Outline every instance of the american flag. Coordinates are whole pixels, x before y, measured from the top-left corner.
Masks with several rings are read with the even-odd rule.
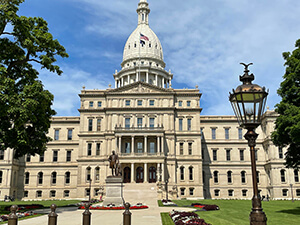
[[[150,41],[149,40],[149,38],[141,33],[140,34],[140,40]]]

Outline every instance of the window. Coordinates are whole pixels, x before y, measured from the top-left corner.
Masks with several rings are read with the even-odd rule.
[[[185,195],[185,188],[180,188],[180,195],[183,196]]]
[[[139,128],[142,128],[143,118],[137,118],[137,124]]]
[[[179,101],[178,104],[179,107],[182,107],[182,101]]]
[[[180,180],[182,180],[183,182],[184,178],[184,167],[182,167],[184,166],[180,167]]]
[[[188,151],[189,155],[192,155],[192,143],[188,143]]]
[[[131,146],[130,142],[125,142],[125,153],[129,154],[131,150]]]
[[[24,191],[24,194],[23,195],[25,198],[28,197],[28,191]]]
[[[94,191],[94,196],[98,196],[99,194],[100,189],[99,188],[95,188]]]
[[[71,161],[71,155],[72,151],[70,150],[69,149],[66,153],[66,161],[69,162]]]
[[[294,170],[294,178],[295,182],[299,182],[299,179],[298,170]]]
[[[180,150],[179,148],[180,152],[180,155],[183,155],[183,144],[185,143],[180,143]]]
[[[189,180],[193,180],[193,167],[191,167],[193,166],[189,167]]]
[[[70,184],[70,172],[66,172],[65,175],[65,184],[68,185]]]
[[[246,183],[246,173],[247,172],[243,171],[241,173],[241,183],[244,183],[242,184]]]
[[[228,140],[229,138],[229,128],[225,128],[225,139]]]
[[[64,197],[69,197],[70,195],[70,191],[68,190],[64,190]]]
[[[227,179],[228,183],[232,183],[232,171],[228,171],[227,174]]]
[[[92,154],[92,143],[88,143],[87,146],[87,156],[91,156]]]
[[[100,145],[101,147],[100,143],[97,143],[96,146],[96,155],[99,156],[100,154]]]
[[[191,105],[191,101],[187,101],[187,107],[190,107]]]
[[[179,131],[182,131],[183,129],[183,119],[179,119]]]
[[[278,149],[279,159],[283,159],[283,152],[282,147],[278,147]]]
[[[55,129],[54,140],[59,140],[59,130],[57,129]]]
[[[216,128],[211,128],[212,135],[212,139],[216,139]]]
[[[4,160],[4,150],[0,150],[0,160]]]
[[[130,118],[125,118],[125,128],[128,128],[126,129],[130,128]]]
[[[24,180],[25,185],[28,185],[29,184],[29,180],[30,174],[31,173],[27,172],[25,174],[25,182]],[[2,170],[1,173],[2,175]],[[1,182],[0,181],[0,183],[1,183]]]
[[[203,129],[205,128],[200,128],[201,138],[201,140],[204,140],[204,136]]]
[[[3,171],[0,170],[0,185],[2,183],[3,177]],[[28,177],[28,181],[29,183],[29,179]]]
[[[102,107],[102,101],[98,101],[98,107]]]
[[[139,153],[143,153],[143,142],[138,142],[137,145],[137,152]]]
[[[226,160],[229,161],[231,160],[231,153],[230,155],[231,150],[229,149],[227,149],[226,152]]]
[[[238,128],[238,139],[243,139],[242,128]]]
[[[193,196],[194,194],[194,188],[189,188],[189,192],[190,196]]]
[[[130,106],[130,100],[126,100],[125,102],[125,106]]]
[[[86,196],[90,196],[90,189],[88,188],[85,189],[85,194]]]
[[[145,15],[143,13],[142,15],[142,21],[146,20],[145,19]]]
[[[52,172],[51,177],[51,183],[52,185],[56,185],[57,177],[57,173],[56,172]]]
[[[55,150],[53,152],[53,162],[57,162],[58,160],[58,152],[59,151]]]
[[[244,150],[242,149],[239,150],[240,154],[240,161],[244,161]]]
[[[255,150],[255,161],[259,160],[258,159],[258,150]]]
[[[288,195],[288,189],[283,189],[282,191],[282,195],[283,197],[287,197]]]
[[[285,171],[283,168],[280,172],[281,180],[281,182],[286,182],[285,175]]]
[[[95,102],[91,101],[89,103],[89,107],[93,107],[94,103]]]
[[[86,181],[90,181],[91,177],[91,169],[89,166],[86,170]]]
[[[43,172],[39,172],[38,175],[38,185],[42,185],[43,183]]]
[[[259,171],[256,171],[257,181],[258,184],[260,182],[259,175]]]
[[[36,197],[38,198],[42,197],[42,191],[36,191]]]
[[[300,197],[300,189],[297,189],[296,192],[296,196],[299,197]]]
[[[142,106],[142,100],[138,100],[137,103],[138,106]]]
[[[228,196],[231,197],[233,196],[234,192],[233,190],[228,190]]]
[[[149,124],[150,128],[154,128],[154,124],[155,118],[149,118]]]
[[[88,131],[92,131],[93,129],[93,119],[89,119],[88,122]]]
[[[42,153],[39,158],[39,162],[44,162],[44,153]]]
[[[216,189],[218,190],[214,190],[214,193],[215,197],[219,197],[220,195],[220,190]]]
[[[32,155],[28,154],[26,156],[26,162],[30,162],[31,160],[31,156]]]
[[[218,171],[214,171],[213,176],[214,174],[214,183],[218,183]]]
[[[73,129],[68,129],[68,137],[67,135],[68,140],[72,140],[72,135]]]
[[[53,198],[56,196],[56,191],[55,190],[51,190],[50,193],[50,197]]]
[[[217,161],[217,149],[213,149],[213,161]]]
[[[154,154],[155,152],[155,142],[151,142],[149,143],[150,149],[150,154]]]
[[[99,181],[100,179],[100,169],[101,168],[97,167],[95,169],[95,181]]]
[[[97,131],[101,131],[101,119],[97,119]]]
[[[150,106],[154,106],[154,100],[150,100],[149,103]]]
[[[247,196],[247,190],[242,190],[242,196],[245,197]]]
[[[187,121],[187,130],[190,131],[191,129],[191,118],[188,118]]]

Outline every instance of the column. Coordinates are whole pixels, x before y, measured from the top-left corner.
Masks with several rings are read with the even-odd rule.
[[[147,171],[148,173],[147,163],[144,163],[144,183],[148,183],[148,178]]]
[[[134,163],[131,163],[131,183],[134,183],[134,172],[135,168],[134,167]]]
[[[147,143],[147,136],[145,136],[144,139],[144,153],[147,154],[147,146],[148,148]]]
[[[121,85],[123,88],[124,84],[124,77],[122,77],[121,80]]]
[[[134,154],[134,136],[131,136],[131,154]]]
[[[119,153],[121,153],[122,144],[121,141],[121,139],[122,141],[121,136],[118,137],[119,139],[118,143],[119,141],[118,146]]]
[[[146,83],[149,83],[149,78],[148,80],[149,76],[148,72],[146,72],[146,73]]]
[[[130,75],[128,75],[128,81],[127,81],[129,85],[130,83]]]
[[[117,88],[117,80],[115,80],[115,88]]]
[[[171,80],[172,79],[169,79],[169,87],[170,89],[172,85]]]
[[[162,182],[165,182],[165,167],[164,163],[161,164],[162,178]]]
[[[155,83],[157,87],[158,85],[158,76],[159,75],[155,74]]]
[[[115,152],[118,153],[119,153],[118,144],[118,138],[120,138],[116,136],[115,139]]]
[[[161,146],[161,151],[164,155],[165,151],[164,152],[165,139],[163,135],[161,138],[161,143],[162,141]]]
[[[163,77],[162,80],[162,88],[164,88],[165,79]]]
[[[160,170],[160,163],[157,163],[156,173],[157,175],[157,181],[160,181],[160,175],[161,177]]]
[[[157,153],[161,154],[159,153],[161,153],[160,144],[160,138],[161,137],[157,136]]]
[[[139,81],[139,74],[140,73],[136,72],[136,82]]]

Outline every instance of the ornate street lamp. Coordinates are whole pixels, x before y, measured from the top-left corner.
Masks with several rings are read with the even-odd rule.
[[[265,87],[261,87],[256,84],[251,84],[254,79],[254,75],[249,73],[248,67],[253,63],[248,64],[240,63],[245,66],[244,76],[240,76],[240,81],[244,83],[239,86],[230,94],[229,99],[232,105],[234,111],[236,115],[239,125],[247,130],[247,132],[244,136],[247,141],[250,148],[253,187],[252,210],[250,214],[250,225],[266,225],[267,218],[261,206],[261,200],[258,195],[257,175],[256,170],[255,150],[256,140],[258,135],[254,130],[261,124],[262,116],[263,115],[268,92],[266,92]]]

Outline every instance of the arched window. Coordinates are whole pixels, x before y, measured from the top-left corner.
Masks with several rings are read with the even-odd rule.
[[[52,172],[51,175],[51,183],[52,185],[56,185],[57,177],[57,173],[56,172]]]
[[[232,171],[228,171],[227,173],[227,177],[228,183],[232,183]]]
[[[294,178],[295,182],[299,182],[299,179],[298,170],[294,170]]]
[[[214,179],[214,183],[218,183],[218,171],[214,171],[213,173]]]
[[[89,167],[87,167],[86,172],[86,181],[90,181],[91,177],[91,168]]]
[[[182,167],[184,166],[180,167],[180,179],[183,180],[184,180],[184,167]]]
[[[189,168],[189,180],[193,180],[193,168],[191,165]]]
[[[30,174],[31,173],[27,172],[25,174],[25,180],[24,182],[27,186],[29,184],[29,180]]]
[[[70,184],[70,172],[69,171],[65,173],[65,183],[66,185]]]
[[[246,173],[247,172],[243,171],[241,173],[241,183],[246,183]]]
[[[285,171],[283,168],[281,171],[280,169],[281,182],[286,182],[285,175]]]
[[[97,167],[95,169],[95,181],[99,181],[100,179],[100,169],[101,168]]]
[[[39,172],[38,175],[38,185],[44,184],[43,183],[43,172]]]
[[[3,176],[3,172],[1,170],[0,172],[0,185],[2,182]]]

